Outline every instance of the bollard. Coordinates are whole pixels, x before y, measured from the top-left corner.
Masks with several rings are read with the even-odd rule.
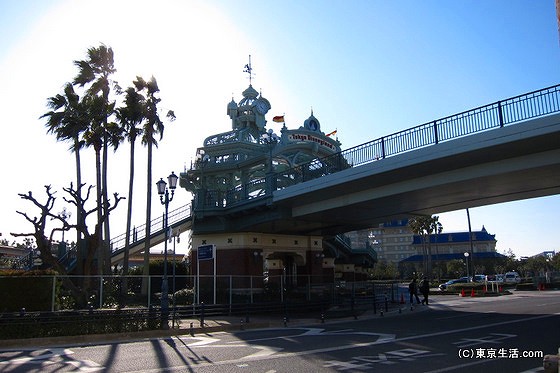
[[[244,321],[242,318],[240,321],[241,326],[241,330],[244,330]]]
[[[287,327],[287,319],[285,316],[283,319],[284,327]]]
[[[194,322],[190,322],[190,335],[193,336],[194,336],[193,323]]]
[[[386,292],[385,295],[385,312],[388,312],[388,298]]]
[[[249,323],[250,322],[249,319],[249,303],[247,300],[246,306],[246,310],[245,323]]]
[[[201,305],[200,323],[201,328],[204,328],[204,302],[202,302]]]
[[[399,314],[403,313],[402,312],[402,308],[400,306],[399,308]]]
[[[25,308],[21,308],[20,310],[20,314],[19,312],[20,317],[21,317],[25,316],[26,310]]]
[[[380,310],[380,316],[383,317],[384,315],[384,314],[383,310]]]
[[[321,323],[325,324],[323,323],[325,323],[325,318],[324,313],[321,313]]]
[[[410,311],[413,311],[414,309],[413,305],[410,306]]]

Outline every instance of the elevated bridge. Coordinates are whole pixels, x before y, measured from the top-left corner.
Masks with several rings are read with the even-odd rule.
[[[460,209],[556,194],[560,194],[560,84],[436,120],[365,143],[361,145],[278,172],[271,172],[226,192],[208,189],[203,195],[195,195],[193,206],[184,206],[170,213],[170,225],[198,233],[229,232],[252,232],[332,236],[349,231],[371,227],[395,218],[434,214]],[[131,233],[131,254],[143,250],[142,227],[138,227],[137,234]],[[112,240],[114,263],[122,260],[124,234]],[[152,245],[163,241],[162,218],[152,222]]]

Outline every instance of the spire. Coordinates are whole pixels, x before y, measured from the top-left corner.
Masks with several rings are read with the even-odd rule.
[[[243,72],[248,73],[249,77],[250,85],[252,84],[252,70],[251,59],[251,55],[249,55],[249,63],[244,66],[244,68]]]

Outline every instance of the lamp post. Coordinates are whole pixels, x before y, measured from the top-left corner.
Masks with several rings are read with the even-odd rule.
[[[467,252],[464,253],[466,263],[466,267],[467,277],[468,282],[470,282],[469,277],[469,267],[468,263],[469,253]]]
[[[172,292],[173,296],[172,301],[173,305],[173,309],[172,328],[176,327],[175,326],[176,304],[175,294],[176,292],[176,243],[180,243],[180,239],[179,235],[180,233],[179,228],[178,230],[171,234],[171,236],[169,239],[170,243],[172,238],[173,240],[173,272],[172,276],[173,280]]]
[[[167,271],[168,259],[167,255],[168,225],[168,207],[169,203],[173,198],[178,179],[178,177],[172,172],[168,177],[169,188],[167,188],[167,183],[161,178],[156,184],[161,203],[165,206],[164,221],[164,233],[165,237],[164,242],[164,270],[161,290],[162,294],[161,301],[161,315],[162,329],[168,329],[169,327],[168,323],[169,311],[168,286],[168,278]],[[171,195],[169,192],[171,189]]]

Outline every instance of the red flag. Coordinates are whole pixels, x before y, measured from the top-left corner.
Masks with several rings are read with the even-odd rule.
[[[284,115],[280,116],[277,116],[273,117],[273,121],[276,122],[284,122]]]
[[[330,133],[329,133],[325,135],[329,137],[336,134],[337,132],[337,130],[335,130]]]

